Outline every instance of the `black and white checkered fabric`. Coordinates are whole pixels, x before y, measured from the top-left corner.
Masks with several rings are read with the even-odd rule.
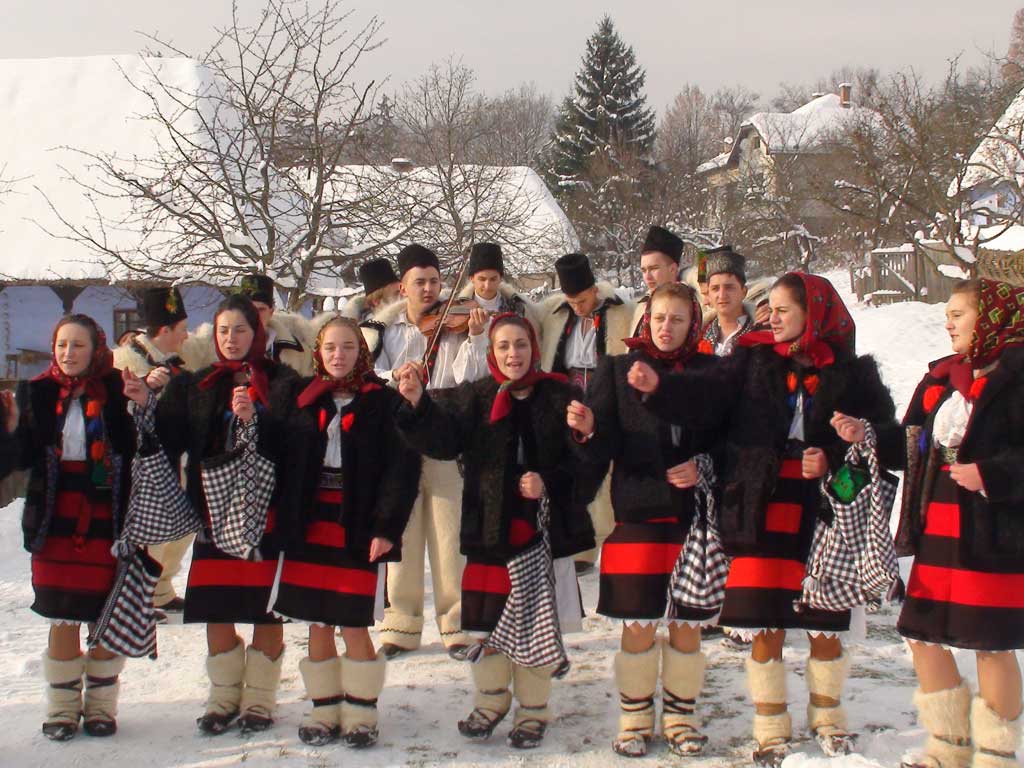
[[[504,653],[513,663],[529,668],[556,667],[552,677],[561,678],[569,671],[570,665],[565,648],[558,617],[552,556],[548,531],[549,507],[546,497],[542,500],[538,521],[541,535],[535,543],[506,563],[512,587],[501,615],[495,627],[483,644],[473,646],[467,656],[470,661],[481,661],[485,647]]]
[[[124,523],[120,536],[115,545],[113,553],[120,557],[130,557],[137,547],[175,541],[201,529],[200,516],[193,508],[181,484],[180,476],[172,466],[155,435],[154,417],[156,398],[151,392],[146,406],[133,409],[137,432],[138,450],[132,464],[132,487]]]
[[[144,549],[138,548],[129,556],[119,558],[114,584],[99,618],[89,637],[88,643],[90,647],[100,646],[113,653],[134,658],[148,656],[155,659],[157,654],[156,620],[153,599],[162,568]]]
[[[877,437],[870,424],[865,421],[865,440],[848,448],[846,459],[849,463],[866,462],[872,480],[851,503],[844,503],[835,498],[829,487],[830,475],[822,479],[822,491],[827,497],[834,513],[831,525],[822,520],[817,522],[813,538],[801,597],[795,606],[832,611],[842,611],[865,603],[868,599],[886,596],[893,589],[899,574],[889,523],[897,489],[897,478],[880,470],[877,454]]]
[[[731,562],[722,545],[715,504],[714,487],[717,481],[712,460],[708,454],[700,454],[694,457],[698,472],[698,481],[695,487],[695,517],[670,577],[668,601],[668,618],[674,618],[676,608],[719,609],[724,601],[725,587]]]
[[[201,467],[201,480],[210,520],[210,533],[213,544],[224,553],[241,559],[260,560],[259,548],[266,526],[270,502],[276,483],[274,463],[257,450],[258,412],[248,423],[233,417],[230,431],[233,437],[233,448],[222,455],[203,460]]]

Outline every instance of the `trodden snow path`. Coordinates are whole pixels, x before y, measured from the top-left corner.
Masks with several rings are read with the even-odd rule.
[[[51,767],[58,766],[125,766],[209,768],[232,765],[290,767],[353,764],[368,766],[416,765],[477,766],[549,765],[553,766],[682,765],[716,768],[748,764],[751,716],[743,672],[743,654],[723,648],[715,637],[704,643],[709,662],[704,695],[700,705],[710,739],[705,757],[684,760],[670,755],[663,743],[655,742],[648,757],[635,763],[612,754],[609,743],[616,730],[617,702],[611,678],[612,657],[618,646],[619,623],[594,615],[584,620],[585,632],[567,637],[573,667],[566,679],[554,683],[551,705],[555,718],[540,749],[520,753],[504,745],[509,723],[503,723],[489,743],[469,743],[456,732],[456,721],[471,710],[472,692],[467,664],[450,660],[441,648],[436,628],[428,623],[422,650],[391,663],[381,700],[381,739],[377,747],[356,753],[339,746],[311,749],[298,740],[296,731],[307,706],[296,663],[305,654],[305,629],[292,624],[285,629],[287,646],[276,725],[270,732],[243,739],[236,731],[214,738],[198,736],[194,721],[201,712],[206,693],[204,634],[199,626],[160,627],[158,660],[131,660],[123,674],[118,734],[110,739],[91,739],[83,734],[64,744],[49,743],[39,732],[44,703],[39,659],[46,642],[47,623],[27,609],[31,599],[28,555],[22,550],[19,523],[21,504],[17,501],[0,512],[0,766]],[[914,679],[907,650],[895,630],[896,608],[868,617],[867,640],[849,649],[854,663],[845,698],[852,726],[861,733],[858,755],[827,760],[813,742],[802,743],[784,765],[788,768],[846,768],[896,765],[904,751],[923,741],[911,704]],[[858,325],[858,351],[875,353],[901,413],[928,361],[946,353],[941,306],[905,304],[871,310],[854,305],[844,272],[829,275],[846,298]],[[806,724],[804,672],[807,640],[794,633],[785,655],[789,676],[789,698],[796,732],[802,734]],[[581,580],[585,607],[592,613],[597,597],[597,576],[593,572]],[[972,654],[957,653],[966,675],[974,682]],[[179,578],[179,592],[184,590],[184,572]]]

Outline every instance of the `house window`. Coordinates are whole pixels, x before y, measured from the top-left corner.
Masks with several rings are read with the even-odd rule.
[[[751,140],[753,150],[754,149],[759,149],[761,145],[761,141],[759,136],[754,136]]]
[[[127,331],[141,328],[141,316],[136,308],[129,309],[114,309],[113,319],[114,333],[114,340],[115,344]]]

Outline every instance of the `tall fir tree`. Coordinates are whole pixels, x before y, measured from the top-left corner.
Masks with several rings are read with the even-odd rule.
[[[552,144],[550,180],[556,189],[570,189],[594,159],[613,160],[618,152],[628,152],[631,156],[645,155],[653,145],[655,130],[655,115],[647,106],[644,91],[646,73],[637,63],[633,48],[622,41],[610,16],[604,16],[596,31],[588,40],[581,68],[576,75],[572,94],[566,97],[560,108]]]

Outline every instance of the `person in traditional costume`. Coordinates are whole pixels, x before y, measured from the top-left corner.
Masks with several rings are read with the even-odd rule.
[[[309,624],[308,655],[298,663],[312,707],[298,729],[301,741],[319,746],[341,738],[348,747],[367,747],[378,739],[377,701],[385,679],[385,656],[375,651],[368,628],[383,615],[384,563],[401,559],[401,538],[418,492],[420,457],[400,439],[394,425],[394,411],[401,397],[374,374],[372,357],[356,321],[336,314],[321,327],[313,348],[314,376],[300,381],[295,411],[285,434],[288,462],[278,524],[286,531],[285,554],[273,612]],[[347,651],[339,658],[335,638],[339,627]]]
[[[382,257],[369,260],[361,264],[358,269],[358,276],[364,290],[362,295],[351,298],[340,311],[342,315],[356,320],[361,323],[370,319],[378,309],[399,299],[400,295],[400,281],[389,259]]]
[[[74,737],[81,721],[87,735],[101,737],[115,734],[120,676],[126,660],[97,645],[82,655],[80,625],[97,623],[115,581],[116,561],[110,550],[121,529],[130,486],[130,468],[135,449],[135,433],[123,391],[123,384],[100,326],[89,316],[74,314],[62,318],[53,332],[51,366],[24,388],[25,400],[17,405],[9,393],[3,393],[6,422],[0,430],[0,479],[17,469],[30,471],[22,522],[25,548],[30,552],[34,599],[31,609],[50,621],[49,641],[41,662],[46,688],[46,716],[41,730],[48,739],[64,741]]]
[[[584,443],[592,460],[612,462],[612,500],[616,521],[615,531],[605,540],[601,553],[598,613],[623,621],[621,651],[615,655],[615,679],[621,706],[618,734],[612,745],[617,753],[632,757],[643,756],[655,732],[655,701],[660,665],[663,701],[662,732],[672,753],[683,755],[699,754],[706,741],[696,709],[704,679],[705,657],[701,650],[701,627],[714,621],[717,609],[682,608],[668,603],[670,577],[702,499],[695,491],[701,471],[713,476],[712,434],[658,418],[646,408],[626,381],[632,362],[642,360],[663,373],[703,369],[715,363],[712,357],[699,353],[701,306],[695,290],[685,284],[669,283],[655,288],[646,307],[639,337],[627,340],[631,353],[602,359],[587,395],[586,406],[574,402],[569,410],[568,424],[584,435],[594,435]],[[663,620],[669,625],[667,643],[657,644],[657,628]]]
[[[820,488],[820,478],[843,465],[847,447],[831,422],[838,411],[871,423],[878,438],[880,464],[887,467],[898,463],[903,441],[894,418],[894,404],[872,357],[855,355],[853,321],[833,286],[823,277],[794,272],[779,278],[771,292],[771,331],[746,334],[740,341],[740,349],[704,373],[660,374],[643,361],[635,362],[629,374],[630,385],[647,395],[646,402],[656,413],[695,428],[726,429],[720,512],[723,543],[732,558],[719,622],[749,635],[753,642],[746,675],[756,711],[754,717],[755,763],[778,766],[784,760],[793,738],[782,655],[787,630],[806,630],[811,646],[805,674],[809,690],[808,727],[828,755],[847,753],[855,741],[840,699],[850,664],[840,636],[851,627],[851,611],[797,610],[813,531],[821,513],[829,508]]]
[[[684,246],[683,240],[670,231],[660,226],[650,226],[641,249],[640,268],[642,278],[648,292],[635,303],[631,325],[633,338],[639,337],[642,329],[642,323],[650,297],[654,290],[662,285],[677,282],[679,275],[679,265]]]
[[[171,379],[155,405],[155,433],[173,467],[186,452],[186,488],[193,507],[201,513],[205,529],[194,545],[185,598],[184,622],[206,624],[208,655],[206,663],[210,686],[205,712],[197,721],[201,732],[213,735],[225,732],[237,718],[242,732],[262,731],[272,726],[284,652],[283,631],[280,621],[269,610],[271,593],[278,570],[281,533],[275,517],[284,461],[284,436],[287,417],[294,404],[295,370],[266,357],[266,334],[255,305],[243,294],[232,294],[219,305],[214,316],[214,343],[218,361],[194,373],[186,372]],[[245,443],[254,442],[258,455],[274,463],[273,487],[259,545],[244,559],[224,551],[215,538],[207,488],[203,480],[207,467],[225,461]],[[126,385],[126,393],[142,408],[147,404],[148,389],[140,379]],[[255,626],[249,648],[236,632],[236,622]],[[242,476],[237,482],[253,485],[260,481],[257,476]],[[264,510],[247,509],[236,512],[261,516]],[[255,497],[257,489],[250,487],[243,495]]]
[[[579,594],[573,570],[568,571],[571,583],[554,586],[548,579],[553,559],[569,556],[594,545],[593,529],[585,505],[597,484],[573,460],[570,433],[564,423],[567,404],[579,394],[561,375],[545,373],[539,367],[539,348],[530,322],[510,312],[496,317],[490,327],[489,378],[446,390],[423,390],[418,366],[410,362],[399,373],[399,390],[407,402],[399,411],[398,426],[407,440],[426,456],[448,461],[461,457],[466,478],[461,503],[461,550],[468,560],[462,579],[462,629],[483,639],[483,645],[470,650],[475,691],[472,713],[457,726],[470,739],[487,739],[509,711],[514,696],[518,704],[507,743],[516,748],[532,748],[540,744],[551,717],[548,707],[552,678],[564,665],[555,661],[544,664],[548,650],[556,651],[550,658],[564,660],[560,621],[551,605],[561,591],[579,614]],[[517,586],[512,564],[539,545],[544,547],[540,571]],[[499,634],[516,646],[525,645],[539,654],[537,663],[525,664],[510,658],[507,647],[495,639]]]

